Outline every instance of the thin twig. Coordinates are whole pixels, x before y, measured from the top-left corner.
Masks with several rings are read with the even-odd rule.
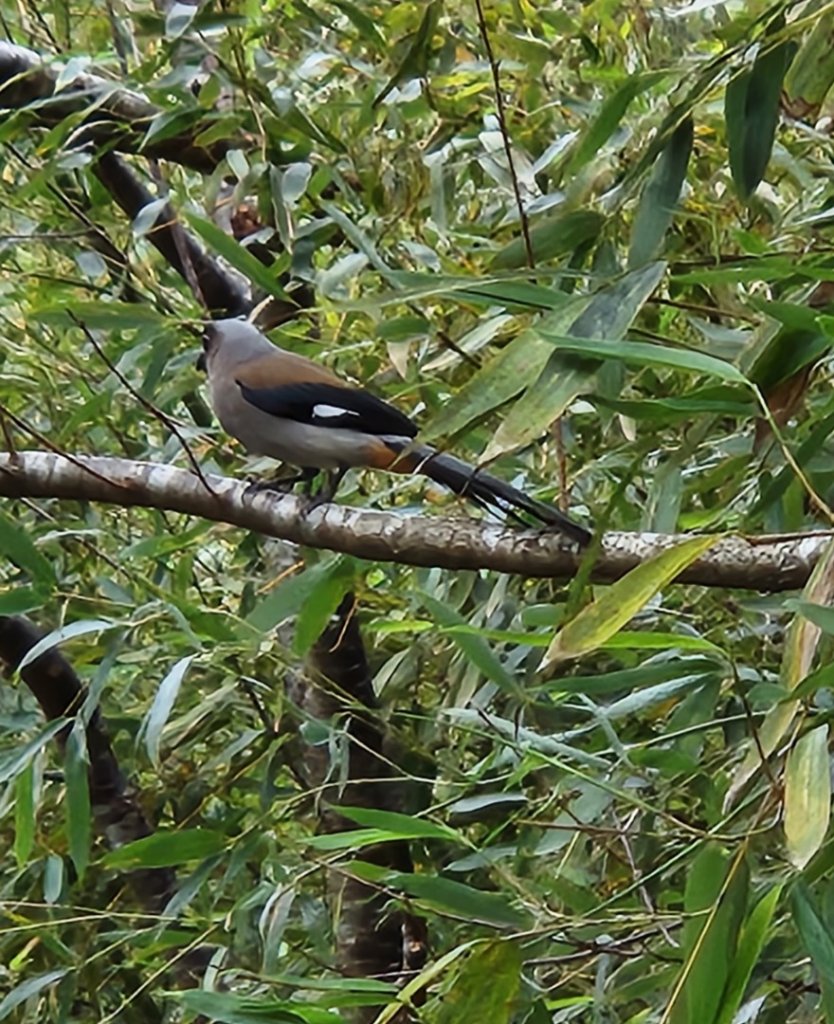
[[[174,421],[136,390],[133,386],[109,358],[98,343],[86,324],[70,310],[68,316],[83,332],[87,339],[110,370],[134,398],[149,412],[175,435],[186,455],[195,473],[206,490],[214,496],[214,493],[189,445]]]
[[[495,92],[497,117],[507,159],[509,172],[518,209],[528,265],[534,270],[535,262],[526,212],[524,208],[520,187],[514,164],[510,140],[507,128],[504,104],[500,84],[499,68],[494,56],[484,15],[482,0],[475,0],[480,32],[491,70]]]
[[[46,447],[50,452],[63,457],[82,471],[101,481],[109,486],[124,487],[124,485],[110,479],[96,471],[79,459],[57,446],[30,424],[15,414],[0,401],[0,416],[7,418],[20,429],[29,434]],[[16,462],[19,458],[18,452],[10,452],[11,458]]]

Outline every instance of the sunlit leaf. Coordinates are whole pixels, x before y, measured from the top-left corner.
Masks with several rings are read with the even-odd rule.
[[[819,725],[799,737],[788,755],[785,771],[784,824],[788,855],[792,863],[801,871],[821,846],[827,833],[831,807],[831,788],[827,725]]]
[[[567,659],[575,658],[600,646],[632,618],[664,586],[714,544],[718,537],[700,536],[683,542],[657,555],[633,569],[617,582],[606,588],[602,594],[556,634],[539,670],[544,674],[557,664]]]

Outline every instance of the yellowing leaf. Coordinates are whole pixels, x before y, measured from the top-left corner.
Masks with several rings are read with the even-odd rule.
[[[828,725],[820,725],[799,738],[789,754],[785,771],[784,824],[789,859],[798,870],[803,869],[823,843],[827,832],[830,816],[831,789],[828,750]]]
[[[665,551],[632,570],[624,577],[605,590],[598,598],[580,612],[576,617],[557,633],[546,654],[541,669],[545,671],[559,662],[575,657],[599,647],[635,616],[659,590],[718,540],[718,535],[695,537]]]
[[[736,770],[724,800],[724,809],[729,809],[744,786],[760,770],[762,756],[767,757],[775,750],[787,731],[796,713],[796,704],[790,701],[779,703],[768,712],[759,730],[757,742],[751,745],[743,761]],[[798,613],[791,623],[787,635],[781,669],[781,684],[789,691],[794,690],[811,671],[821,631],[819,627]],[[834,597],[834,541],[825,548],[802,594],[802,601],[827,606]]]

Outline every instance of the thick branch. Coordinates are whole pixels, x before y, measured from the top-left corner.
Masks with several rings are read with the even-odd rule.
[[[223,269],[179,224],[172,208],[167,203],[159,212],[154,227],[147,235],[148,239],[186,282],[192,269],[200,290],[199,298],[204,298],[209,310],[227,315],[240,315],[249,312],[252,302],[241,282]],[[93,171],[121,209],[132,219],[155,199],[121,158],[117,154],[110,152],[104,154],[93,166]],[[179,230],[180,250],[174,230]],[[295,314],[295,307],[288,307]]]
[[[205,173],[213,172],[229,148],[242,146],[242,140],[220,140],[205,146],[197,144],[196,139],[211,124],[205,111],[195,111],[193,125],[173,136],[143,145],[143,139],[153,119],[164,112],[140,94],[120,87],[113,81],[85,73],[79,74],[56,95],[55,90],[61,67],[44,63],[40,55],[29,49],[0,40],[0,107],[17,109],[35,104],[38,121],[46,126],[57,124],[72,113],[91,110],[84,133],[85,137],[125,152],[140,153],[147,157],[165,159]]]
[[[448,518],[407,517],[391,512],[364,511],[337,505],[325,505],[305,515],[303,500],[293,496],[251,491],[248,483],[215,476],[206,477],[211,493],[193,473],[165,465],[102,457],[64,456],[45,451],[0,455],[0,496],[89,500],[124,506],[151,507],[203,517],[312,547],[345,552],[364,559],[455,569],[489,569],[531,577],[572,578],[582,557],[557,534],[491,525],[462,515]],[[820,532],[759,541],[733,536],[717,540],[713,547],[678,577],[678,582],[776,592],[802,587],[832,534]],[[608,533],[590,576],[597,581],[613,581],[650,557],[684,539],[675,535]]]

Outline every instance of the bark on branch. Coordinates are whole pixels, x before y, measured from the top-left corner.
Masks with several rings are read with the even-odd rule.
[[[66,456],[48,452],[31,451],[12,454],[0,453],[0,496],[96,501],[123,506],[144,506],[198,516],[304,545],[338,551],[371,560],[454,569],[488,569],[531,577],[568,578],[575,574],[582,556],[557,534],[492,525],[461,514],[444,518],[413,516],[327,504],[306,514],[302,498],[252,490],[246,482],[208,475],[203,483],[195,474],[172,466],[104,457]],[[832,535],[830,531],[759,539],[725,535],[678,577],[678,582],[773,592],[801,588]],[[684,540],[682,535],[608,533],[590,575],[594,581],[614,581],[651,556]]]

